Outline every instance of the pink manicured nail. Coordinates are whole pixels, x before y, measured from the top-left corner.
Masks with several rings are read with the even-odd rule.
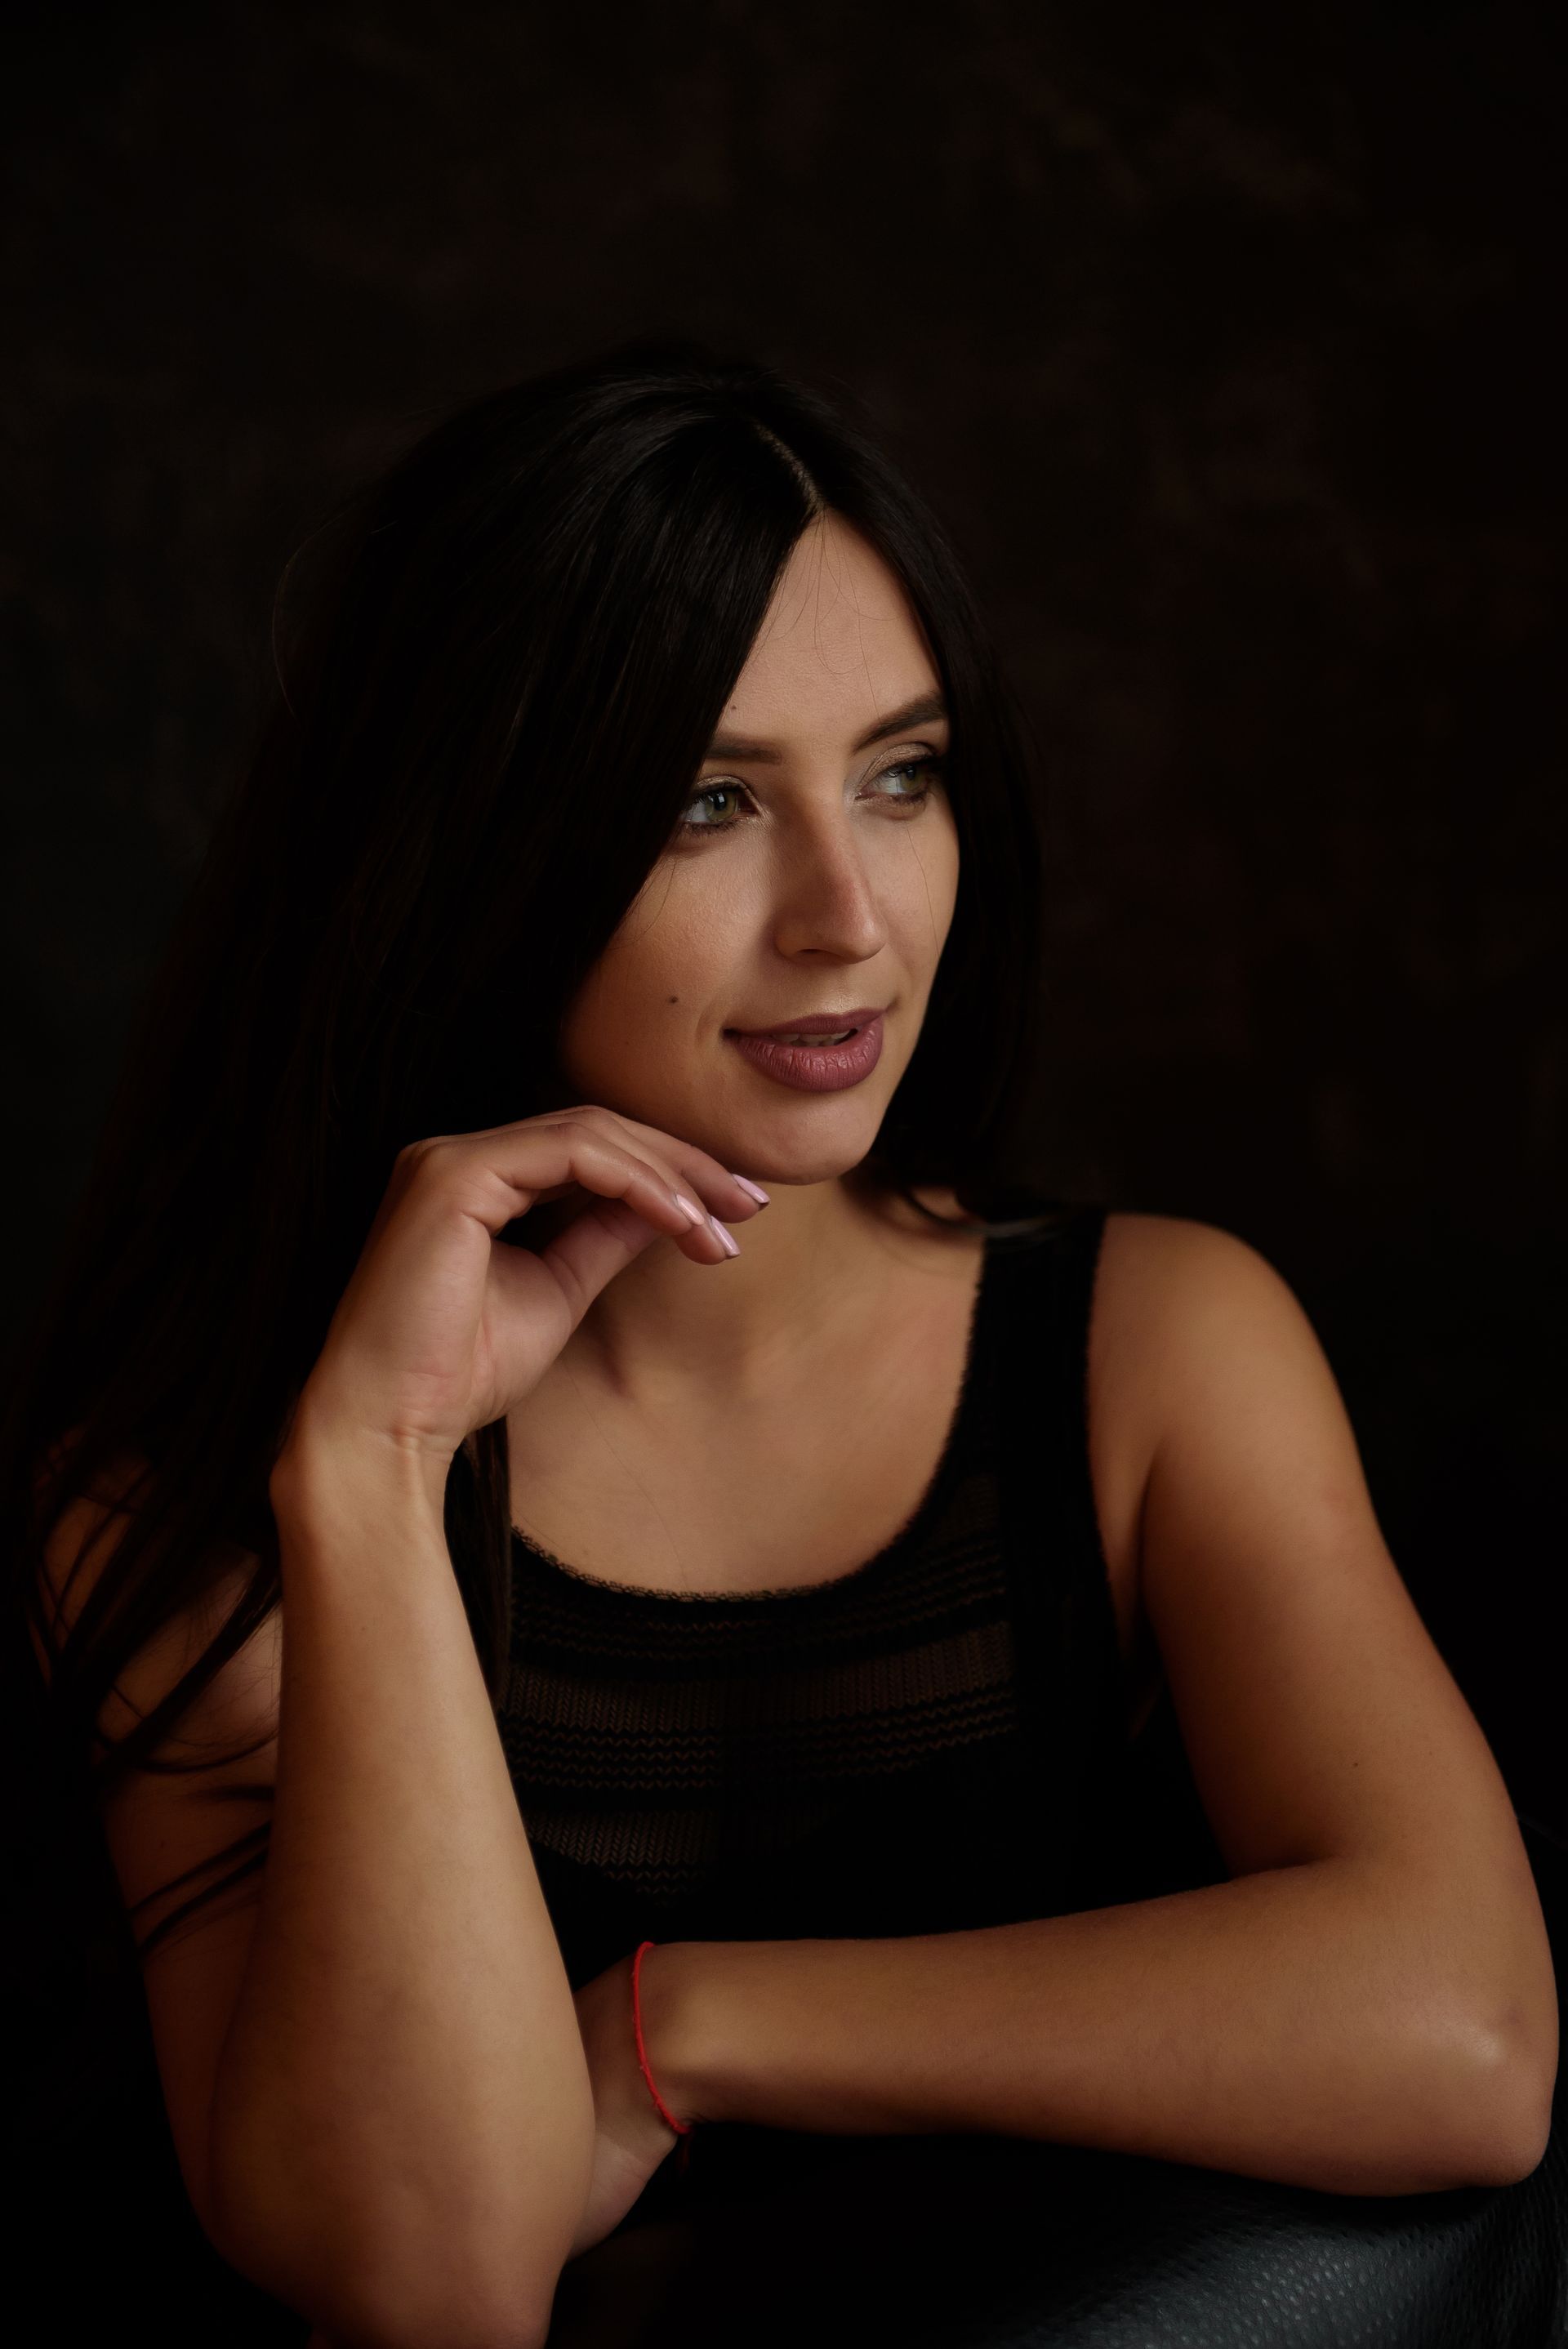
[[[720,1240],[729,1257],[738,1257],[740,1252],[738,1244],[721,1222],[710,1216],[708,1219],[716,1235]]]
[[[770,1204],[769,1195],[758,1185],[745,1177],[732,1172],[732,1179],[755,1200],[764,1206]]]
[[[708,1220],[705,1213],[685,1195],[677,1192],[672,1193],[676,1202],[694,1226],[699,1226]]]

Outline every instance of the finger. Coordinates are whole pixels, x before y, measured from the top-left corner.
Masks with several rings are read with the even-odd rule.
[[[574,1183],[545,1204],[538,1205],[507,1236],[521,1247],[542,1256],[579,1222],[606,1211],[606,1200]],[[645,1245],[651,1237],[667,1237],[696,1261],[713,1262],[727,1257],[711,1219],[696,1200],[691,1203],[697,1221],[676,1226],[664,1218],[639,1234],[639,1245]]]
[[[634,1146],[630,1130],[614,1113],[588,1103],[577,1109],[474,1133],[432,1137],[400,1154],[409,1164],[409,1178],[446,1194],[456,1184],[461,1205],[495,1235],[546,1201],[552,1203],[579,1188],[599,1198],[621,1198],[699,1262],[728,1260],[739,1247],[713,1218],[702,1193],[718,1187],[721,1205],[739,1203],[727,1213],[738,1217],[759,1206],[710,1155],[645,1127],[655,1144],[672,1144],[676,1164]],[[687,1163],[695,1173],[678,1180]]]
[[[540,1263],[553,1272],[567,1299],[574,1328],[597,1297],[629,1263],[664,1232],[664,1226],[641,1215],[624,1200],[596,1199],[537,1252]],[[710,1226],[686,1230],[687,1253],[696,1261],[714,1263],[728,1260],[728,1255]]]
[[[435,1137],[404,1153],[406,1195],[397,1224],[401,1246],[418,1249],[426,1226],[446,1223],[454,1210],[481,1225],[493,1237],[530,1213],[542,1189],[580,1189],[603,1201],[625,1201],[656,1233],[678,1238],[699,1261],[716,1261],[727,1252],[698,1203],[684,1201],[647,1162],[610,1139],[604,1130],[573,1120],[541,1124],[531,1121],[488,1134]]]
[[[727,1260],[738,1251],[738,1242],[722,1237],[726,1229],[694,1200],[689,1203],[695,1220],[674,1229],[665,1218],[651,1219],[642,1215],[634,1194],[628,1191],[621,1204],[640,1218],[634,1243],[640,1247],[655,1237],[668,1237],[695,1261],[708,1263]],[[574,1186],[572,1195],[562,1197],[531,1216],[516,1235],[523,1246],[542,1254],[552,1244],[564,1237],[576,1225],[597,1216],[608,1217],[610,1203],[601,1196]],[[673,1195],[678,1201],[688,1195],[678,1192]]]
[[[762,1204],[742,1186],[736,1174],[707,1152],[676,1135],[641,1123],[601,1104],[584,1104],[571,1114],[605,1128],[621,1145],[644,1154],[657,1165],[672,1187],[681,1188],[723,1221],[746,1218],[760,1210]]]
[[[614,1198],[654,1226],[654,1235],[675,1237],[687,1253],[704,1263],[729,1259],[738,1250],[738,1243],[725,1241],[720,1226],[696,1195],[699,1185],[685,1190],[665,1161],[627,1146],[619,1123],[612,1114],[595,1115],[590,1111],[570,1121],[573,1139],[570,1163],[573,1179],[552,1195],[575,1212],[552,1230],[560,1238],[597,1205]],[[566,1194],[580,1187],[589,1199],[568,1200]],[[646,1246],[649,1235],[638,1232],[634,1246]]]

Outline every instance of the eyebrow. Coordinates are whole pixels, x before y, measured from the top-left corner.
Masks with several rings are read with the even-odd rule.
[[[877,724],[855,742],[851,749],[857,752],[918,725],[946,719],[948,713],[941,694],[927,694],[905,705]],[[721,734],[715,736],[705,756],[705,763],[709,761],[746,761],[781,764],[785,754],[775,745],[748,741],[738,737]]]

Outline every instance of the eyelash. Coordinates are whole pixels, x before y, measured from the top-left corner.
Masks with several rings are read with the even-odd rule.
[[[934,772],[940,781],[944,776],[947,761],[945,755],[923,754],[881,770],[872,781],[879,782],[886,777],[922,771]],[[684,814],[676,827],[677,836],[693,837],[733,830],[738,817],[723,823],[696,824],[687,822]],[[697,806],[705,800],[723,792],[746,792],[746,785],[725,780],[703,788],[686,804],[688,808]],[[913,809],[923,807],[933,794],[929,784],[918,792],[891,798],[888,803]]]

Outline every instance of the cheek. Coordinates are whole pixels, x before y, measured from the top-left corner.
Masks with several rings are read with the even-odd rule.
[[[910,856],[900,871],[890,878],[889,916],[912,943],[928,947],[934,937],[938,944],[946,936],[955,907],[958,885],[959,859],[955,834],[949,824],[945,834],[932,840],[910,843]]]
[[[754,895],[754,878],[737,859],[713,854],[710,861],[698,854],[672,875],[625,926],[627,968],[635,968],[637,986],[647,990],[669,978],[666,991],[699,996],[707,980],[729,969],[738,947],[767,909]]]
[[[667,1036],[671,1020],[705,1004],[731,971],[745,916],[734,892],[704,886],[678,874],[671,883],[660,879],[646,897],[634,905],[602,957],[583,1013],[598,1041],[624,1049],[631,1040]]]

